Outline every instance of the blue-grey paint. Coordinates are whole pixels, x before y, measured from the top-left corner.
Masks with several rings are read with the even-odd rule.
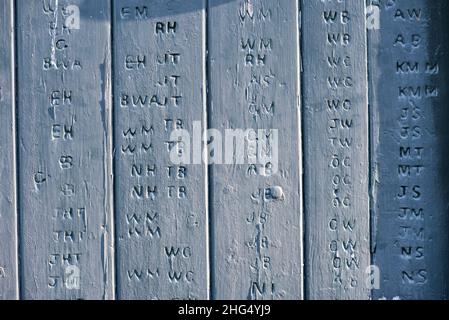
[[[365,22],[364,0],[34,0],[4,0],[0,2],[0,214],[0,299],[355,299],[448,299],[448,240],[446,147],[449,139],[446,84],[449,80],[447,1],[401,0],[367,0],[369,17]],[[266,136],[248,132],[230,144],[226,144],[226,129],[278,129],[278,166],[273,159],[257,159],[256,151],[275,151]],[[232,149],[244,141],[246,164],[216,164],[235,158]],[[191,146],[171,135],[173,129],[188,129]],[[190,155],[191,163],[174,164],[169,154]],[[206,166],[197,150],[207,146],[207,155],[214,164]],[[215,137],[202,140],[201,127]],[[78,29],[77,8],[81,11]],[[273,130],[268,138],[277,138]]]
[[[366,37],[364,2],[357,0],[335,1],[311,1],[303,0],[302,5],[302,54],[304,169],[305,251],[306,297],[310,299],[368,299],[371,293],[366,283],[367,276],[365,272],[370,263],[369,240],[368,159],[368,113],[367,90]]]
[[[298,1],[269,0],[257,1],[250,0],[234,1],[219,5],[217,0],[210,0],[208,16],[208,68],[209,92],[208,111],[209,127],[218,130],[223,134],[230,129],[278,130],[279,151],[278,167],[273,161],[255,158],[256,149],[263,155],[273,150],[269,139],[264,139],[265,134],[273,137],[273,132],[264,131],[260,137],[247,132],[244,164],[211,165],[209,178],[211,227],[211,271],[212,297],[218,299],[302,299],[302,261],[301,186],[300,175],[301,162],[299,124],[299,54]],[[210,141],[209,147],[213,149],[220,142]],[[217,151],[212,155],[208,153],[216,162]],[[232,150],[225,149],[223,153],[233,154]]]
[[[376,6],[380,11],[380,29],[369,30],[369,60],[371,120],[372,197],[373,230],[372,241],[373,263],[378,266],[380,273],[380,287],[373,291],[373,298],[426,299],[448,299],[449,281],[447,273],[449,267],[448,236],[449,221],[448,204],[449,191],[447,184],[449,173],[446,161],[449,141],[447,101],[449,97],[447,86],[449,75],[449,39],[447,32],[449,26],[446,13],[449,8],[447,1],[399,0],[393,2],[382,2]]]
[[[21,296],[26,299],[108,299],[113,297],[113,274],[112,251],[113,227],[111,219],[111,177],[110,110],[111,106],[110,11],[110,2],[106,0],[94,1],[73,0],[45,1],[17,0],[18,101],[18,142],[20,169],[19,176]],[[77,5],[80,10],[79,29],[76,29],[76,9],[67,5]]]
[[[17,228],[15,180],[15,120],[14,105],[13,50],[13,4],[12,0],[0,1],[0,299],[16,299],[18,295],[17,250]]]
[[[114,148],[117,267],[117,291],[119,299],[208,299],[208,254],[206,184],[206,167],[204,163],[193,164],[185,163],[175,164],[169,156],[181,147],[171,135],[175,129],[185,129],[192,135],[194,122],[205,128],[205,0],[183,1],[149,0],[145,1],[121,0],[114,2],[113,32],[114,50]],[[187,148],[184,152],[191,153]]]

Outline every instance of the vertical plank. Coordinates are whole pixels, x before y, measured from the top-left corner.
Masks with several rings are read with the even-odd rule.
[[[0,265],[0,299],[18,299],[17,258],[17,219],[15,185],[16,187],[15,166],[15,115],[13,65],[13,4],[11,0],[8,0],[0,2],[0,182]]]
[[[120,299],[208,299],[208,283],[206,177],[206,166],[200,163],[194,164],[187,161],[179,164],[171,160],[170,154],[180,147],[170,134],[176,129],[183,129],[192,134],[194,125],[205,126],[205,4],[203,0],[184,1],[146,0],[119,0],[114,2],[114,155],[117,233],[117,292]]]
[[[210,161],[210,191],[212,283],[212,296],[217,299],[302,299],[302,241],[300,163],[299,115],[299,48],[298,1],[248,0],[230,1],[210,0],[208,19],[209,83],[210,89],[209,116],[210,136],[208,150]],[[234,130],[235,138],[231,138],[230,130]]]
[[[447,84],[449,77],[449,42],[447,13],[449,8],[447,1],[399,0],[393,2],[373,1],[372,12],[378,14],[380,25],[369,31],[369,48],[370,104],[372,108],[372,166],[373,212],[375,224],[373,228],[373,259],[380,272],[380,286],[373,291],[374,298],[427,299],[447,299],[449,291],[447,271],[449,267],[448,237],[449,220],[447,202],[449,195],[447,184],[449,173],[446,162],[448,153],[446,147],[449,143],[449,113],[447,106],[449,95]]]
[[[303,65],[303,114],[305,167],[304,178],[305,198],[306,284],[306,294],[309,299],[369,299],[369,289],[365,284],[365,272],[370,262],[369,239],[368,160],[368,117],[367,94],[366,37],[364,2],[359,0],[327,1],[303,1],[302,9]]]
[[[110,104],[110,2],[106,0],[94,1],[70,0],[44,0],[38,1],[18,0],[16,11],[18,30],[18,113],[20,170],[19,174],[20,196],[21,286],[23,299],[107,299],[112,297],[113,264],[111,258],[111,242],[113,230],[111,222],[111,148],[109,132]]]

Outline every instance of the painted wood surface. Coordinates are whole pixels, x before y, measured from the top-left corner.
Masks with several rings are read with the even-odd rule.
[[[15,161],[15,122],[14,83],[13,72],[14,68],[13,53],[14,42],[13,25],[13,2],[10,0],[0,2],[0,244],[0,299],[14,299],[18,297],[17,248],[17,227],[16,194]]]
[[[373,262],[380,270],[380,287],[373,291],[373,298],[426,299],[447,299],[449,292],[447,270],[449,266],[448,235],[449,220],[447,202],[449,195],[447,185],[449,174],[446,162],[449,139],[447,102],[449,97],[447,86],[449,71],[449,49],[448,22],[445,13],[449,8],[447,1],[399,0],[393,2],[383,1],[373,3],[372,13],[378,13],[380,25],[369,31],[369,59],[372,148],[371,152],[372,166]]]
[[[108,299],[113,297],[113,269],[111,245],[113,238],[113,227],[111,219],[111,164],[110,123],[111,91],[110,26],[110,2],[106,0],[94,1],[71,0],[41,1],[16,0],[18,71],[18,121],[20,234],[21,296],[26,299]]]
[[[445,271],[449,268],[447,203],[449,170],[445,166],[449,138],[447,109],[449,72],[448,5],[445,0],[136,0],[0,0],[0,299],[447,299],[449,284]]]
[[[368,166],[368,117],[365,10],[363,1],[354,0],[334,1],[302,1],[302,60],[304,167],[305,249],[306,297],[310,299],[367,299],[371,294],[365,283],[365,271],[370,266],[369,234]]]
[[[179,152],[190,153],[187,140],[184,145],[176,139],[175,130],[185,130],[191,134],[199,128],[201,140],[201,128],[205,128],[205,62],[205,0],[182,1],[151,0],[147,1],[122,0],[114,2],[114,149],[117,239],[117,286],[118,298],[129,299],[207,299],[209,290],[208,279],[208,259],[206,165],[200,162],[173,161],[171,155]]]
[[[211,165],[209,178],[211,229],[211,271],[212,297],[218,299],[300,299],[302,295],[302,246],[300,160],[299,107],[299,53],[298,16],[299,10],[297,1],[233,1],[227,2],[210,0],[208,15],[208,64],[209,86],[208,116],[209,127],[223,134],[223,141],[210,140],[208,153],[211,163],[221,162],[225,165]],[[239,130],[246,131],[241,139],[233,138],[226,141],[225,130]],[[244,150],[244,157],[239,158],[238,150]],[[217,151],[223,145],[222,159]]]

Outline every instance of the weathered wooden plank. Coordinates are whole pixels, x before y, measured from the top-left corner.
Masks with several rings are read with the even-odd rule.
[[[305,162],[304,177],[305,201],[304,205],[306,226],[305,232],[306,250],[305,259],[306,285],[306,294],[308,299],[369,299],[369,289],[365,284],[365,272],[370,263],[369,241],[368,158],[368,123],[365,13],[363,1],[356,0],[306,1],[302,2],[303,89],[304,145]]]
[[[210,191],[212,283],[212,296],[219,299],[302,299],[302,244],[300,163],[299,106],[299,52],[298,1],[253,0],[231,1],[209,0],[208,34],[210,103],[209,108],[209,127],[218,131],[211,133],[215,140],[209,139],[210,173]],[[239,137],[226,140],[225,130],[243,130]],[[222,135],[221,143],[217,133]],[[240,151],[239,144],[245,145]]]
[[[170,154],[180,147],[171,136],[174,129],[185,129],[192,135],[194,124],[205,127],[205,0],[184,1],[146,0],[120,0],[114,2],[114,138],[114,155],[117,233],[117,296],[122,299],[208,299],[208,284],[206,176],[206,167],[204,163],[192,164],[187,161],[179,164],[171,160]]]
[[[110,2],[106,0],[94,1],[70,0],[46,0],[38,1],[18,0],[16,9],[18,37],[18,98],[19,158],[20,162],[19,185],[21,260],[21,295],[26,299],[107,299],[112,297],[113,264],[111,258],[111,243],[113,231],[111,217],[111,178],[110,109]]]
[[[380,287],[373,291],[374,298],[427,299],[447,299],[449,289],[447,271],[449,267],[448,238],[449,219],[447,204],[449,193],[447,186],[449,176],[446,147],[449,143],[449,113],[447,106],[449,95],[447,84],[449,77],[449,23],[447,16],[449,5],[447,1],[399,0],[395,1],[373,1],[373,29],[369,31],[369,48],[370,104],[372,108],[372,142],[373,238],[373,260],[380,272]],[[377,27],[375,19],[381,19]]]
[[[0,299],[18,299],[17,258],[17,218],[15,185],[16,187],[15,170],[15,115],[13,65],[13,49],[14,45],[13,32],[13,4],[11,0],[8,0],[0,2],[0,182],[0,283]]]

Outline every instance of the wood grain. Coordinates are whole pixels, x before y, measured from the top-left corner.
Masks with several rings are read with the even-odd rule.
[[[364,1],[352,0],[342,1],[302,1],[302,60],[304,153],[305,249],[306,295],[308,299],[369,299],[370,291],[365,282],[367,278],[365,272],[370,263],[369,238],[369,210],[368,183],[369,177],[367,75],[365,14]]]
[[[18,293],[17,229],[16,191],[15,162],[15,110],[14,79],[13,75],[14,69],[14,58],[13,49],[14,45],[13,32],[13,4],[12,0],[0,1],[0,182],[0,292],[0,299],[18,299]]]
[[[211,258],[212,297],[218,299],[302,299],[302,259],[301,154],[301,146],[299,130],[299,46],[298,1],[234,1],[223,3],[218,0],[209,0],[208,41],[209,106],[208,110],[209,128],[216,130],[225,138],[226,130],[242,130],[245,134],[242,139],[223,140],[223,161],[216,152],[221,142],[210,140],[208,154],[212,162],[220,162],[210,166],[210,172]],[[257,149],[260,155],[267,154],[268,160],[255,155]],[[245,145],[242,149],[234,148],[239,142]],[[230,155],[231,161],[226,161],[226,154]],[[243,161],[238,161],[240,155]]]
[[[447,299],[449,293],[447,270],[449,266],[448,235],[449,220],[447,203],[448,195],[447,181],[449,173],[446,163],[449,139],[447,102],[449,97],[447,82],[449,78],[449,37],[446,31],[449,26],[445,13],[449,8],[447,1],[398,0],[389,5],[383,3],[377,6],[381,23],[379,29],[369,30],[369,85],[371,112],[371,134],[372,138],[371,159],[372,166],[373,262],[380,270],[380,286],[373,291],[373,298],[402,299]]]
[[[205,0],[186,1],[180,0],[171,1],[159,0],[143,1],[122,0],[114,2],[114,148],[117,236],[117,290],[119,299],[208,299],[208,241],[206,167],[204,163],[175,163],[169,155],[181,147],[171,135],[175,129],[183,129],[193,136],[194,125],[205,128]]]
[[[112,194],[111,172],[110,115],[111,104],[110,15],[110,1],[105,0],[95,1],[36,1],[18,0],[17,4],[18,96],[19,161],[21,268],[21,296],[26,299],[108,299],[113,297],[113,278],[112,247],[113,232],[111,200]],[[80,13],[79,26],[77,30],[76,9],[73,5],[78,7]]]

